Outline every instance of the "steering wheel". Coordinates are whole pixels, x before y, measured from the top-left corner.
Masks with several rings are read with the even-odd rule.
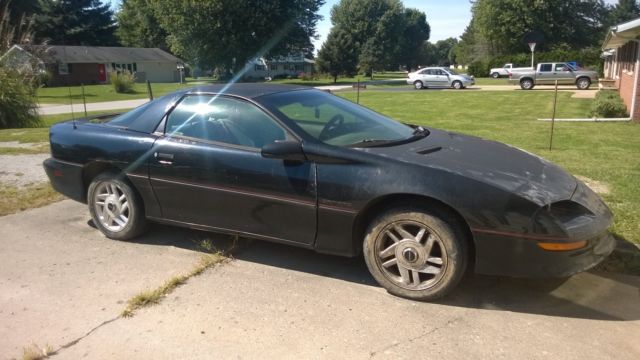
[[[339,128],[344,124],[344,118],[342,114],[336,114],[330,119],[320,133],[318,137],[319,140],[322,141],[326,140],[332,137],[332,136],[336,131]]]

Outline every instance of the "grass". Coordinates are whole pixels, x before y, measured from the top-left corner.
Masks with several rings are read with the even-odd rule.
[[[7,155],[30,154],[45,153],[49,152],[48,135],[49,137],[49,127],[56,123],[72,119],[72,114],[59,114],[55,115],[50,115],[42,116],[43,124],[47,127],[35,128],[9,129],[0,130],[0,142],[17,142],[21,144],[34,144],[34,146],[28,147],[0,147],[0,155]],[[119,109],[119,110],[87,112],[87,116],[91,116],[115,113],[120,113],[128,111],[130,109]],[[84,113],[74,113],[76,118],[84,117]]]
[[[8,186],[2,186],[0,189],[0,216],[11,214],[33,208],[45,206],[63,199],[63,196],[55,191],[48,183],[44,183],[22,187]]]
[[[616,216],[612,230],[619,236],[634,243],[640,243],[640,159],[640,123],[577,123],[557,122],[555,126],[553,151],[549,151],[550,123],[537,121],[536,118],[549,118],[552,112],[553,92],[440,92],[436,91],[404,92],[365,91],[360,94],[360,103],[377,111],[401,121],[469,134],[510,144],[547,158],[563,167],[573,174],[584,176],[607,184],[611,190],[610,194],[602,195]],[[558,118],[587,117],[592,100],[571,98],[572,92],[563,92],[558,95]],[[353,91],[337,93],[355,102],[356,95]]]
[[[31,345],[23,348],[22,360],[37,360],[46,359],[53,355],[57,354],[50,345],[47,345],[43,348],[41,348],[35,344],[31,344]]]
[[[139,309],[159,303],[165,297],[189,279],[201,274],[206,270],[222,262],[227,258],[217,251],[216,253],[203,255],[197,265],[187,273],[174,276],[157,288],[144,291],[129,299],[125,308],[121,313],[121,317],[132,317]]]
[[[135,83],[131,93],[116,93],[111,84],[97,85],[88,85],[84,86],[85,92],[86,103],[113,101],[148,98],[147,85],[145,84]],[[73,86],[71,87],[60,87],[40,88],[37,93],[38,101],[42,104],[70,104],[70,90],[71,92],[71,98],[74,104],[82,103],[82,90],[80,86]],[[154,97],[159,97],[182,88],[187,88],[209,83],[214,82],[207,77],[202,79],[188,79],[184,84],[174,83],[152,83],[152,90]]]
[[[148,97],[146,84],[134,84],[133,91],[129,93],[116,93],[111,83],[102,85],[88,85],[84,86],[86,102],[88,103],[140,99]],[[70,91],[73,103],[78,104],[82,102],[82,90],[80,86],[74,86],[70,87],[60,87],[42,88],[38,90],[38,101],[42,104],[69,104],[70,100]],[[173,83],[152,83],[152,90],[154,97],[158,97],[180,89],[193,87],[198,85],[214,83],[215,81],[210,78],[198,78],[200,79],[187,78],[185,84]],[[296,78],[292,79],[284,79],[274,80],[273,83],[302,85],[305,86],[310,86],[333,85],[333,78],[321,77],[317,80],[305,81]],[[404,72],[387,72],[374,74],[374,80],[384,80],[402,78],[406,76]],[[351,84],[357,82],[358,77],[340,77],[337,84]],[[360,81],[369,81],[370,78],[360,76]]]

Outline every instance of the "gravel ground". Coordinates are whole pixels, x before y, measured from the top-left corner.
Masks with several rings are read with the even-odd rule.
[[[0,186],[25,186],[30,184],[46,182],[48,179],[42,165],[43,161],[51,155],[46,154],[14,155],[0,155]]]

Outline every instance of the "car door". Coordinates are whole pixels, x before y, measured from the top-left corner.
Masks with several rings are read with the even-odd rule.
[[[437,69],[433,70],[435,71],[437,75],[436,80],[437,78],[437,86],[440,87],[450,87],[451,85],[451,81],[449,73],[441,69]]]
[[[568,85],[575,83],[575,77],[573,72],[570,68],[566,63],[555,63],[554,66],[554,79],[557,79],[559,84]]]
[[[553,64],[548,63],[550,64],[540,64],[536,75],[536,84],[541,84],[541,85],[554,83],[553,76],[554,76],[553,71]]]
[[[431,85],[433,81],[433,77],[431,74],[431,70],[429,69],[425,69],[419,72],[419,78],[423,83],[426,87],[431,86]]]
[[[260,148],[273,141],[294,139],[292,135],[269,115],[252,103],[234,97],[207,95],[186,95],[163,120],[164,133],[155,143],[149,166],[150,180],[161,207],[163,218],[167,220],[251,234],[275,240],[307,244],[313,244],[316,231],[316,166],[308,162],[286,162],[282,160],[261,157]]]

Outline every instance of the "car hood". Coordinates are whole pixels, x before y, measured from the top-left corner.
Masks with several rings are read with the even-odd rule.
[[[429,128],[430,134],[423,139],[398,146],[367,148],[365,151],[395,160],[443,170],[480,181],[519,195],[542,206],[556,201],[570,199],[577,185],[576,179],[558,166],[540,157],[522,150],[499,142]]]

